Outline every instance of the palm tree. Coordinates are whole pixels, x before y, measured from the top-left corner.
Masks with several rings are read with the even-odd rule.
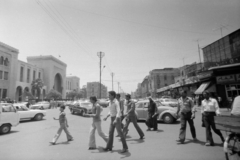
[[[35,93],[36,89],[38,94],[37,95],[39,99],[41,91],[41,90],[44,84],[42,80],[40,78],[38,79],[33,80],[31,84],[32,90],[33,95],[36,96]]]

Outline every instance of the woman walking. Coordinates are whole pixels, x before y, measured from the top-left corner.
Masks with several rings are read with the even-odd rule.
[[[92,106],[92,114],[83,114],[84,116],[88,116],[93,118],[93,120],[90,131],[89,144],[89,150],[93,150],[96,149],[95,133],[96,129],[97,129],[99,136],[103,138],[106,143],[108,140],[108,136],[102,132],[101,125],[101,121],[100,114],[102,110],[101,106],[98,104],[97,103],[97,98],[95,96],[91,96],[93,97],[90,97],[90,101],[93,105]]]

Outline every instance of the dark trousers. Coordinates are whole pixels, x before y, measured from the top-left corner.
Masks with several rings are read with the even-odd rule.
[[[179,139],[183,142],[185,141],[186,133],[187,123],[187,121],[190,127],[190,130],[193,138],[196,138],[196,133],[194,125],[194,122],[192,118],[191,120],[192,113],[190,112],[186,112],[188,113],[181,113],[180,118],[181,127],[180,130]]]
[[[118,133],[119,137],[120,136],[123,147],[123,149],[128,149],[127,142],[126,144],[125,136],[123,134],[121,127],[121,119],[119,118],[117,119],[115,124],[113,123],[116,118],[117,117],[111,117],[111,121],[109,131],[109,137],[106,148],[111,149],[112,149],[113,145],[114,138],[114,134],[115,126]]]
[[[156,130],[158,129],[157,116],[153,117],[151,116],[153,115],[149,115],[148,118],[147,118],[145,123],[149,129],[151,128],[155,128],[153,129]]]
[[[206,131],[206,141],[210,143],[210,144],[214,144],[213,137],[212,139],[211,127],[213,131],[220,137],[223,142],[224,142],[224,139],[220,130],[216,129],[214,120],[214,116],[216,116],[215,112],[204,112],[203,116],[203,120],[205,125]]]
[[[126,118],[126,124],[124,125],[123,132],[125,136],[126,136],[126,135],[128,131],[128,127],[130,123],[131,122],[132,122],[140,137],[143,137],[144,135],[143,131],[141,129],[137,123],[137,117],[135,116],[130,116]]]

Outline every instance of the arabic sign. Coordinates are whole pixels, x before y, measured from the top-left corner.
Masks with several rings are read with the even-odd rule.
[[[235,76],[235,75],[226,75],[224,76],[220,76],[216,77],[216,80],[218,84],[227,83],[231,82],[235,82],[236,81]],[[236,77],[240,78],[239,77],[239,76],[236,75]]]

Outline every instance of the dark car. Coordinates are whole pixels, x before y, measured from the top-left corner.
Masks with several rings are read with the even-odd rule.
[[[83,113],[86,113],[91,114],[92,112],[92,104],[90,102],[86,101],[75,101],[71,104],[67,106],[69,107],[71,113],[74,114],[78,114],[83,115]]]

